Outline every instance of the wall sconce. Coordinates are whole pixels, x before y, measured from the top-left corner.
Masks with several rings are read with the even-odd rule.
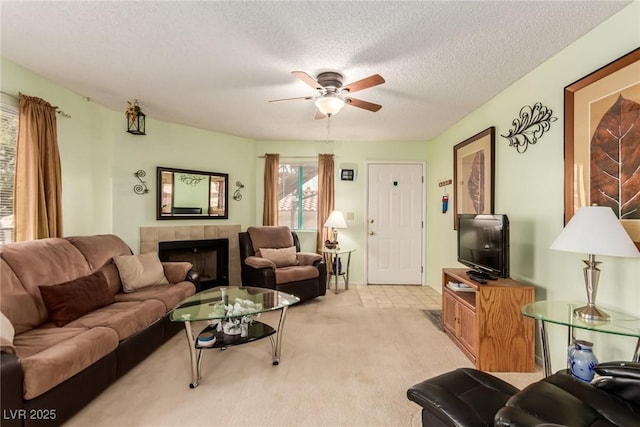
[[[232,196],[235,201],[240,201],[242,198],[243,197],[241,193],[240,194],[240,189],[244,188],[244,186],[240,181],[236,181],[235,185],[237,186],[237,187]]]
[[[127,117],[127,132],[136,135],[146,135],[145,131],[146,125],[146,116],[142,111],[140,107],[137,99],[132,103],[128,101],[128,106],[125,112],[125,116]]]
[[[139,195],[147,194],[149,191],[147,187],[146,182],[141,179],[142,177],[146,176],[146,172],[143,170],[139,170],[134,173],[135,178],[136,176],[140,182],[140,184],[136,184],[133,188],[134,192]]]

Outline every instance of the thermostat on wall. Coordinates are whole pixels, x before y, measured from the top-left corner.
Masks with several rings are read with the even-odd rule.
[[[340,169],[340,179],[343,181],[354,181],[356,177],[356,173],[355,169]]]

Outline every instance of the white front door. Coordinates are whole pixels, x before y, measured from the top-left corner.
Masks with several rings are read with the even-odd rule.
[[[422,284],[423,246],[423,163],[370,163],[368,167],[367,270],[367,284]]]

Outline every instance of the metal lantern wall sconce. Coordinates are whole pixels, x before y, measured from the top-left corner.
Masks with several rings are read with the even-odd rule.
[[[141,179],[142,177],[146,176],[146,172],[143,170],[139,170],[134,173],[135,178],[136,176],[140,182],[140,184],[136,184],[133,188],[134,192],[139,195],[147,194],[149,191],[148,186],[147,188],[146,182]]]
[[[242,200],[242,195],[240,192],[241,189],[245,187],[244,186],[240,181],[236,181],[235,185],[237,186],[237,187],[232,196],[235,201],[239,201]]]
[[[132,103],[128,101],[128,106],[125,112],[125,116],[127,117],[127,132],[136,135],[146,135],[145,131],[146,125],[146,116],[142,111],[140,107],[137,99]]]

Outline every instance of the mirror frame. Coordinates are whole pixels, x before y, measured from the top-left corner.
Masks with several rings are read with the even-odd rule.
[[[229,199],[229,175],[224,173],[202,171],[162,167],[157,167],[157,192],[156,215],[156,220],[170,220],[193,219],[228,219]],[[168,172],[175,174],[177,173],[195,175],[204,175],[209,177],[209,183],[211,183],[211,178],[223,178],[224,192],[224,210],[222,214],[204,214],[200,215],[192,214],[162,214],[163,192],[163,185],[162,174]],[[208,204],[210,212],[212,208],[210,198]],[[172,190],[172,202],[176,194]],[[209,194],[211,194],[211,184],[209,184]]]

